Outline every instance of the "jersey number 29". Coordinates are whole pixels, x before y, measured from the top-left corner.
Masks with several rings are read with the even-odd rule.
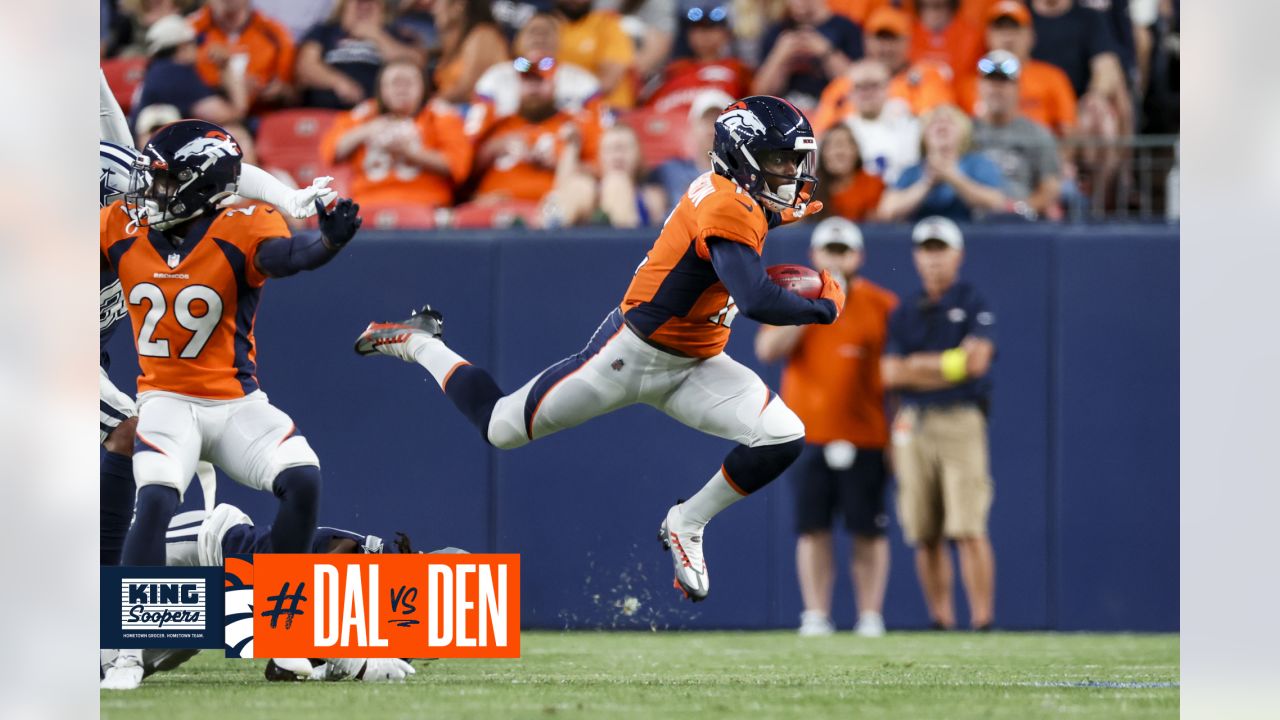
[[[186,359],[197,358],[222,318],[223,301],[216,291],[204,285],[191,285],[179,291],[174,299],[173,316],[179,325],[194,334],[182,349],[178,357]],[[150,306],[143,320],[137,340],[138,355],[150,357],[172,357],[168,338],[154,338],[156,327],[168,309],[165,296],[160,287],[150,283],[142,283],[132,287],[128,300],[131,305],[141,305],[145,300]],[[192,303],[200,300],[205,306],[204,314],[197,315],[192,312]]]

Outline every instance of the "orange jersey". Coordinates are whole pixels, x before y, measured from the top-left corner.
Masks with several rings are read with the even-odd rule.
[[[832,12],[843,15],[861,26],[865,25],[872,12],[883,6],[890,5],[889,0],[828,0],[827,5]]]
[[[482,148],[492,140],[506,136],[511,140],[496,156],[489,158],[486,166],[476,168],[480,178],[474,196],[498,196],[534,202],[541,201],[553,188],[555,177],[555,160],[565,146],[565,134],[575,131],[581,136],[580,160],[584,163],[594,163],[602,133],[601,107],[594,103],[579,113],[573,114],[562,111],[539,123],[530,122],[517,114],[496,118],[492,102],[485,101],[473,104],[467,118],[467,131],[475,148]]]
[[[336,161],[336,151],[339,140],[350,131],[379,117],[376,101],[368,99],[338,118],[320,143],[320,157],[328,165],[349,164],[354,170],[351,186],[351,196],[358,202],[368,204],[392,204],[446,206],[452,205],[454,189],[464,181],[469,173],[472,156],[471,143],[459,142],[463,137],[464,123],[460,114],[448,105],[441,103],[428,103],[412,124],[422,148],[441,152],[450,168],[447,177],[401,160],[375,141],[363,144],[341,161]]]
[[[944,64],[928,61],[922,61],[911,65],[890,80],[888,91],[889,97],[903,99],[910,107],[912,114],[919,116],[940,105],[953,103],[955,99],[952,87],[952,79],[950,68]],[[832,80],[824,90],[811,120],[815,132],[820,134],[838,122],[856,114],[856,107],[851,97],[852,81],[846,74]]]
[[[1019,104],[1021,112],[1027,118],[1043,125],[1060,137],[1070,132],[1076,126],[1077,102],[1070,80],[1060,68],[1049,63],[1030,59],[1023,62],[1019,82]],[[957,83],[957,94],[961,107],[971,115],[979,115],[978,80],[976,76],[967,76]]]
[[[977,61],[982,57],[985,41],[980,25],[976,25],[958,15],[940,33],[933,33],[917,20],[914,27],[908,57],[914,63],[927,60],[946,64],[951,70],[952,76],[958,78],[977,73]]]
[[[556,57],[559,62],[577,65],[597,75],[604,64],[621,65],[629,69],[613,90],[604,96],[604,102],[611,107],[621,109],[632,108],[635,99],[634,82],[635,45],[623,27],[621,17],[613,11],[595,10],[576,21],[560,22],[560,36]]]
[[[199,48],[195,68],[206,84],[215,88],[220,86],[222,69],[210,56],[210,49],[218,48],[228,56],[248,54],[247,76],[253,80],[258,91],[276,79],[286,83],[292,82],[296,48],[289,31],[280,23],[256,11],[252,11],[248,22],[238,34],[229,36],[213,22],[211,11],[206,6],[191,17],[191,23],[199,38]]]
[[[654,245],[638,268],[621,304],[621,310],[632,329],[665,348],[695,358],[711,357],[721,352],[728,340],[736,309],[727,289],[714,272],[706,242],[710,236],[747,245],[758,253],[762,252],[768,225],[764,208],[729,180],[708,171],[694,181],[673,210]]]
[[[255,268],[254,259],[259,244],[267,238],[291,236],[287,226],[278,211],[266,204],[224,211],[195,220],[184,245],[176,249],[161,233],[135,223],[122,200],[100,210],[100,250],[118,275],[132,325],[142,375],[138,378],[138,392],[163,391],[210,399],[235,399],[257,391],[255,338],[253,328],[259,296],[267,277]]]
[[[880,374],[880,359],[886,341],[888,318],[898,301],[894,294],[864,279],[856,279],[848,295],[845,306],[835,323],[828,325],[811,325],[806,327],[782,374],[780,395],[804,422],[807,442],[821,444],[844,439],[858,447],[884,448],[889,438],[884,406],[884,392]]]
[[[826,201],[826,214],[842,217],[861,222],[869,216],[877,207],[885,187],[883,180],[879,177],[868,173],[864,170],[859,170],[855,176],[843,186],[831,188],[829,197]]]

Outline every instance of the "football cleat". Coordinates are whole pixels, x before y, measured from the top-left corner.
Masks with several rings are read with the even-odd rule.
[[[106,690],[132,690],[138,688],[142,681],[144,674],[144,670],[140,650],[122,650],[106,669],[99,688]]]
[[[709,592],[709,577],[703,553],[703,537],[704,528],[686,522],[680,509],[680,502],[669,509],[666,517],[661,525],[658,537],[663,544],[665,550],[671,553],[675,574],[673,585],[691,601],[697,602],[705,599]]]
[[[355,352],[363,356],[379,352],[409,362],[415,362],[410,352],[410,340],[416,336],[424,336],[438,338],[442,337],[444,320],[440,312],[427,305],[419,310],[413,311],[407,319],[397,322],[371,323],[357,339],[354,346]]]

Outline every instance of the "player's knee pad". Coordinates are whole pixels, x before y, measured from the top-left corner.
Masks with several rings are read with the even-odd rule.
[[[316,454],[304,437],[300,436],[294,436],[287,439],[276,447],[270,458],[266,462],[261,475],[257,480],[258,485],[263,489],[272,491],[275,480],[285,471],[291,468],[313,466],[317,469],[317,479],[320,462]]]
[[[180,496],[184,494],[190,478],[184,478],[180,463],[164,453],[153,451],[144,446],[136,449],[131,463],[136,486],[140,489],[150,485],[166,486],[177,490]]]
[[[751,445],[753,447],[785,443],[804,438],[805,428],[801,419],[776,395],[760,414],[757,423],[755,438]]]
[[[520,447],[530,442],[524,420],[524,402],[515,396],[507,396],[497,402],[490,417],[487,429],[486,438],[491,445],[500,449],[512,449]]]

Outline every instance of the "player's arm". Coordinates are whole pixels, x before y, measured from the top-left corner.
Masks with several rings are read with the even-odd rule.
[[[318,198],[316,202],[320,228],[319,232],[309,232],[287,237],[273,237],[260,243],[254,255],[254,267],[263,275],[274,278],[287,277],[301,271],[318,269],[338,254],[355,235],[362,223],[362,219],[359,215],[359,205],[348,199],[339,200],[332,212],[326,211]]]
[[[771,325],[831,324],[835,320],[843,303],[843,294],[833,281],[829,282],[840,295],[829,294],[824,283],[823,297],[813,300],[799,296],[778,286],[768,278],[760,255],[752,248],[742,243],[710,236],[706,243],[716,272],[734,299],[739,312],[756,321]]]
[[[134,139],[130,131],[126,118],[111,89],[104,73],[100,70],[100,139],[129,148],[134,148]]]
[[[292,189],[264,170],[245,162],[242,166],[237,192],[240,197],[265,202],[277,207],[296,219],[307,219],[316,213],[315,201],[319,198],[325,206],[337,198],[337,193],[327,187],[333,178],[327,176],[315,178],[310,186],[302,189]]]
[[[916,352],[906,356],[886,355],[882,358],[881,375],[886,389],[903,389],[915,391],[929,391],[943,389],[985,376],[989,370],[994,356],[994,343],[986,337],[967,336],[958,347],[939,352]]]

